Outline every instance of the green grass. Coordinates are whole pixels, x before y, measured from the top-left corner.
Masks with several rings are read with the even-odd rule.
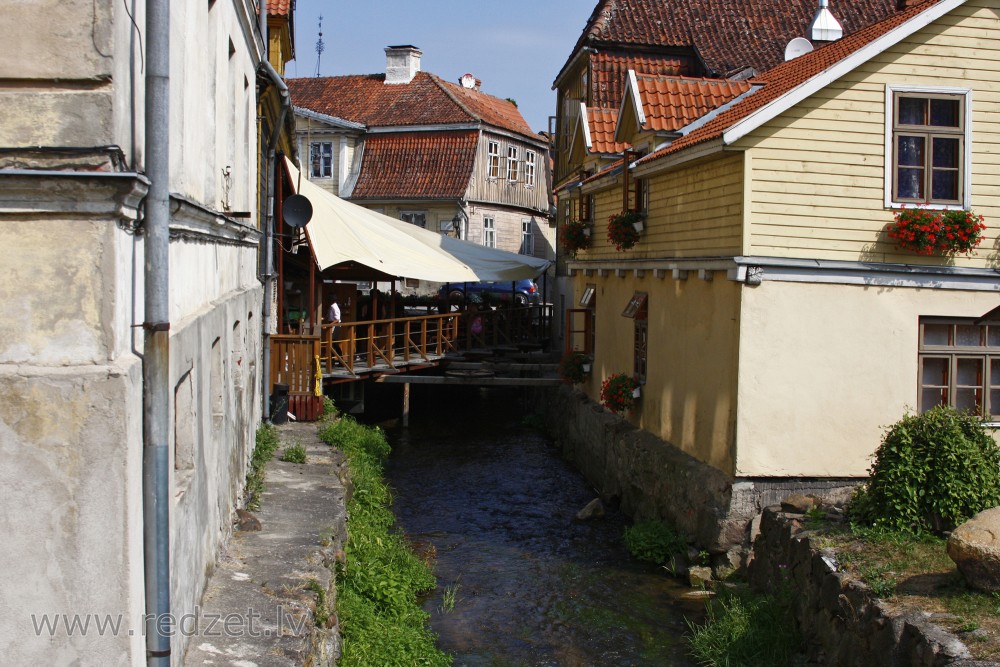
[[[797,628],[792,605],[792,592],[789,588],[776,595],[757,595],[745,589],[725,590],[706,607],[706,623],[699,625],[689,623],[691,654],[700,664],[713,667],[758,667],[763,666],[780,667],[791,664],[792,659],[803,649],[803,639]]]
[[[281,461],[299,464],[304,464],[307,460],[307,456],[305,447],[299,443],[297,443],[285,448],[281,457]]]
[[[347,416],[322,427],[320,438],[339,449],[346,455],[355,491],[348,505],[349,536],[346,548],[348,566],[337,566],[338,591],[337,608],[343,639],[342,667],[443,667],[452,664],[451,657],[437,649],[434,635],[427,627],[428,616],[417,603],[418,594],[433,589],[436,583],[431,571],[407,546],[400,532],[393,529],[394,517],[391,511],[391,494],[383,479],[382,462],[391,450],[381,429],[363,426]]]
[[[279,445],[277,430],[272,424],[264,423],[257,429],[255,447],[251,457],[250,468],[247,474],[245,490],[245,496],[247,500],[246,506],[250,511],[259,509],[261,494],[264,488],[265,465],[273,456]]]

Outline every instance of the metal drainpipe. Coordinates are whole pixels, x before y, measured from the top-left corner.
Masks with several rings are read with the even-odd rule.
[[[145,626],[147,665],[154,667],[169,667],[171,650],[170,602],[169,465],[169,217],[169,0],[146,2],[146,15],[145,166],[150,185],[145,204],[144,239],[145,268],[144,273],[144,316],[143,395],[144,411],[143,500],[146,615]]]
[[[269,391],[270,387],[270,347],[271,299],[273,280],[273,271],[274,195],[272,190],[275,176],[276,147],[285,118],[291,107],[290,95],[287,87],[277,72],[267,60],[262,60],[261,67],[278,90],[281,97],[281,110],[268,142],[267,158],[266,205],[264,268],[264,296],[262,310],[263,344],[262,394],[263,404],[263,416],[266,421],[270,419]]]

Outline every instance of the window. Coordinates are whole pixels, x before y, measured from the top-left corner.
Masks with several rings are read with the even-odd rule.
[[[960,410],[971,410],[995,421],[1000,419],[1000,322],[978,324],[971,320],[948,320],[936,318],[922,318],[920,325],[919,356],[919,408],[921,413],[937,405],[949,405]]]
[[[426,213],[423,212],[404,211],[400,213],[400,219],[411,224],[413,224],[419,227],[426,227]]]
[[[887,172],[887,205],[911,204],[968,207],[968,176],[970,165],[968,152],[969,132],[969,91],[958,91],[954,89],[919,89],[898,87],[889,89],[887,118],[891,125],[887,133],[887,153],[891,167]]]
[[[622,314],[623,316],[633,318],[634,322],[634,372],[636,381],[640,384],[646,383],[647,366],[648,332],[647,302],[648,294],[644,292],[635,292]]]
[[[521,242],[520,254],[527,255],[534,255],[534,243],[533,220],[529,218],[527,219],[522,219],[521,224],[522,239]]]
[[[518,148],[514,146],[510,146],[507,150],[507,180],[510,182],[516,182],[518,179]]]
[[[496,238],[495,219],[490,216],[485,216],[483,222],[484,227],[483,242],[484,247],[496,248]]]
[[[310,168],[311,178],[331,178],[333,159],[332,142],[312,142],[310,146]]]
[[[488,179],[498,179],[500,175],[500,163],[499,144],[495,141],[490,141],[488,144]]]
[[[536,152],[528,149],[525,154],[525,186],[531,188],[535,186],[536,174]]]

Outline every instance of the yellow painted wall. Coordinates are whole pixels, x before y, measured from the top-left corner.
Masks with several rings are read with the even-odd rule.
[[[712,281],[700,280],[693,272],[687,280],[675,280],[671,277],[657,278],[648,272],[638,279],[631,272],[624,277],[577,274],[574,281],[574,303],[578,300],[587,284],[596,284],[596,346],[592,376],[582,387],[595,402],[599,402],[601,381],[614,373],[634,373],[633,350],[634,320],[620,315],[635,291],[648,292],[649,334],[647,381],[637,408],[629,419],[641,428],[655,434],[696,458],[729,473],[733,471],[737,345],[739,337],[738,306],[741,287],[718,272]]]
[[[958,256],[953,263],[959,266],[996,266],[1000,260],[997,227],[1000,216],[1000,112],[1000,43],[996,33],[998,16],[994,1],[974,0],[847,75],[749,135],[738,145],[750,147],[753,167],[750,200],[750,254],[842,260],[939,264],[950,261],[898,251],[883,230],[893,219],[893,210],[883,208],[885,108],[886,83],[972,88],[972,210],[985,215],[989,228],[977,254],[969,258]]]
[[[648,179],[649,201],[645,228],[638,244],[628,251],[618,251],[607,241],[607,223],[610,216],[622,211],[622,196],[621,181],[597,193],[594,229],[594,243],[590,250],[579,253],[580,259],[633,259],[710,257],[742,254],[743,170],[743,153],[726,153],[711,160],[695,163]]]

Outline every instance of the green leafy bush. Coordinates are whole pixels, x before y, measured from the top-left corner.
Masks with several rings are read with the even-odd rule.
[[[259,509],[260,496],[264,487],[265,466],[272,457],[279,446],[278,430],[272,424],[266,423],[257,428],[255,447],[251,457],[250,468],[247,474],[245,489],[246,507],[251,510]]]
[[[669,526],[659,521],[645,521],[625,528],[624,540],[627,549],[637,559],[659,565],[666,563],[672,556],[684,553],[687,547],[686,541],[682,535]]]
[[[849,518],[856,523],[900,531],[941,533],[952,529],[978,512],[1000,504],[1000,448],[976,415],[940,406],[919,415],[908,415],[889,428],[876,452],[868,483],[856,492],[848,507]]]

